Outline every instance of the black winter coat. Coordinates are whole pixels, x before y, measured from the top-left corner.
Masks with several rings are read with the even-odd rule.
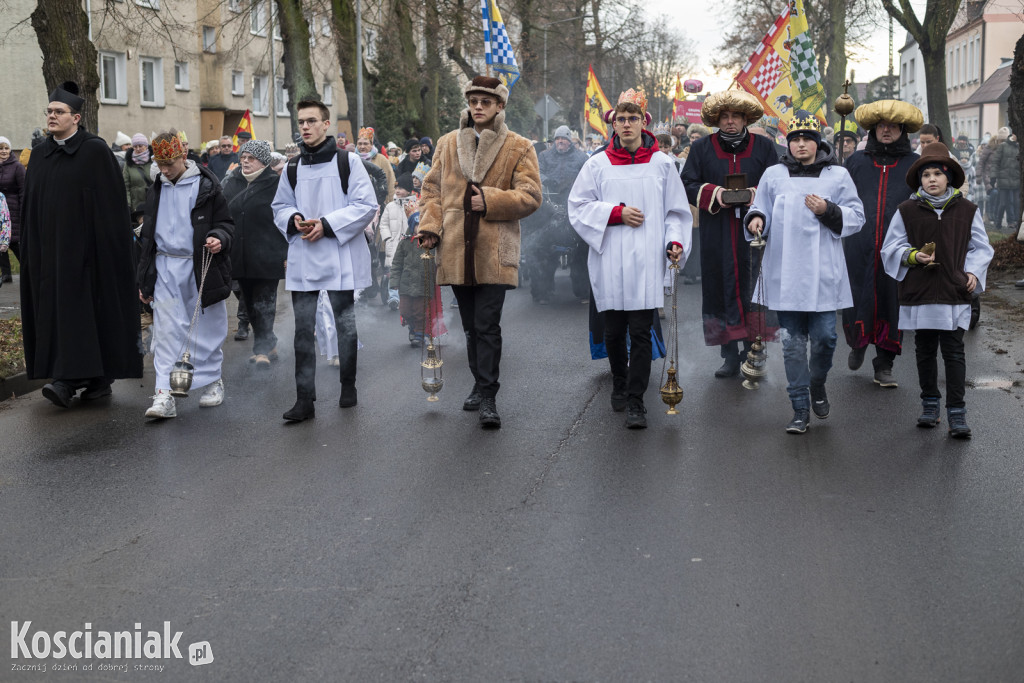
[[[0,163],[0,193],[4,194],[7,202],[12,223],[11,228],[11,242],[16,243],[20,242],[21,195],[24,189],[26,169],[12,153],[5,162]]]
[[[231,253],[232,275],[233,279],[283,279],[285,275],[284,262],[287,258],[288,242],[276,226],[271,205],[279,185],[279,175],[268,167],[250,183],[239,173],[233,174],[224,181],[223,190],[234,224],[234,242]]]
[[[194,232],[193,241],[193,268],[197,289],[201,281],[203,252],[206,239],[211,236],[219,239],[223,249],[214,256],[201,295],[201,302],[203,309],[226,299],[231,295],[231,265],[229,256],[232,246],[234,226],[228,205],[216,176],[205,167],[198,166],[201,176],[196,203],[191,212],[191,220]],[[159,177],[147,193],[145,216],[139,240],[140,255],[137,274],[138,287],[144,297],[152,297],[157,279],[155,230],[163,182]]]

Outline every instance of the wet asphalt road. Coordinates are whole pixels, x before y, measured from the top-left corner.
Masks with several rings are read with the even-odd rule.
[[[511,292],[506,305],[500,432],[482,432],[460,406],[471,384],[457,332],[444,352],[446,385],[439,403],[429,403],[419,386],[418,355],[391,314],[376,306],[360,307],[359,407],[339,410],[337,372],[321,363],[316,421],[285,427],[279,415],[293,403],[290,309],[283,296],[279,315],[282,361],[263,375],[247,365],[248,344],[227,341],[225,404],[200,410],[197,395],[179,403],[179,418],[157,424],[143,419],[153,380],[117,382],[113,398],[60,411],[36,393],[0,406],[0,641],[9,653],[0,680],[409,681],[1024,681],[1024,458],[1020,370],[1010,354],[994,354],[1007,335],[992,318],[968,336],[969,418],[976,438],[962,443],[914,426],[918,405],[913,354],[897,360],[898,390],[875,388],[867,369],[847,371],[842,340],[828,385],[834,413],[800,438],[783,433],[790,414],[779,345],[770,346],[770,377],[758,393],[710,376],[721,361],[699,336],[699,287],[682,288],[681,416],[667,417],[657,395],[662,363],[656,361],[648,397],[650,430],[632,433],[610,409],[607,364],[587,359],[586,307],[569,301],[567,276],[558,277],[562,298],[549,307],[534,307],[526,290]],[[36,631],[148,629],[182,631],[179,645],[208,640],[215,661],[193,668],[183,659],[127,660],[128,673],[83,670],[86,660],[61,660],[79,670],[38,672],[12,672],[10,659],[11,621],[29,620]],[[162,673],[133,671],[137,663],[164,666]],[[448,311],[448,327],[459,330],[457,312]]]

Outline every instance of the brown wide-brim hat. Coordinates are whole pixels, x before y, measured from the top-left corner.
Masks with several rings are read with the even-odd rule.
[[[956,159],[950,155],[949,149],[941,142],[934,142],[923,146],[921,155],[907,171],[906,182],[913,190],[917,190],[920,186],[918,175],[922,168],[928,165],[937,164],[949,171],[952,177],[951,183],[952,187],[958,188],[962,187],[965,181],[965,173]]]
[[[509,89],[498,78],[485,76],[477,76],[464,85],[464,96],[468,98],[471,93],[489,94],[499,99],[503,104],[507,104],[509,93]]]
[[[892,99],[882,100],[859,106],[855,111],[854,118],[862,127],[872,131],[879,122],[884,121],[901,124],[907,134],[912,134],[918,131],[924,123],[924,116],[920,109],[909,103]]]
[[[701,108],[701,118],[704,124],[709,127],[717,127],[721,113],[725,111],[736,111],[746,116],[746,124],[751,125],[763,116],[763,108],[761,104],[753,95],[742,90],[728,90],[709,95],[704,101]]]

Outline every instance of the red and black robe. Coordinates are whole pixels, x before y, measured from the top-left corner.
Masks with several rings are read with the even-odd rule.
[[[743,220],[748,208],[726,208],[717,203],[716,191],[724,185],[726,174],[746,173],[748,187],[756,187],[766,169],[778,162],[779,154],[775,143],[762,136],[748,134],[733,152],[726,151],[717,133],[693,142],[681,176],[690,202],[699,209],[700,257],[703,291],[702,313],[705,342],[707,346],[724,345],[734,341],[752,341],[765,331],[763,316],[752,314],[756,308],[752,303],[753,286],[757,279],[757,273],[751,271],[750,248],[743,232]]]

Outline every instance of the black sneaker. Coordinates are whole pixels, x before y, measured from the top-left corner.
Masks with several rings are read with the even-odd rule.
[[[58,380],[52,383],[45,384],[42,390],[42,395],[56,405],[65,408],[69,407],[71,399],[73,398],[77,390],[72,389],[68,384]]]
[[[729,378],[738,376],[741,363],[741,356],[737,355],[726,358],[723,364],[713,375],[717,378]]]
[[[627,408],[628,400],[628,395],[626,390],[627,382],[626,378],[613,377],[613,388],[610,401],[613,411],[618,412],[622,412]]]
[[[809,416],[809,411],[806,409],[796,409],[794,412],[794,416],[786,428],[786,433],[797,434],[802,434],[806,432],[808,428]]]
[[[88,401],[106,397],[112,395],[111,381],[104,378],[98,378],[89,381],[89,382],[81,394],[80,399]]]
[[[647,411],[641,399],[632,399],[628,401],[627,415],[625,424],[628,429],[643,429],[647,428],[647,421],[645,416]]]
[[[826,419],[830,413],[830,404],[827,397],[824,385],[817,386],[811,385],[810,392],[812,409],[816,417],[820,419]]]
[[[357,405],[357,393],[355,385],[343,384],[339,401],[339,406],[343,408],[349,408]]]
[[[867,346],[851,349],[848,359],[848,368],[855,371],[861,368],[865,358]]]
[[[293,407],[283,414],[283,419],[292,422],[300,422],[315,417],[315,412],[314,401],[311,399],[298,398]]]
[[[884,388],[894,388],[898,387],[898,383],[893,376],[891,368],[884,367],[876,370],[875,369],[873,382]]]
[[[973,434],[967,423],[966,418],[966,412],[965,408],[947,408],[948,428],[948,433],[950,437],[958,439],[970,439]]]
[[[922,400],[922,414],[918,417],[917,422],[918,427],[927,428],[932,428],[938,425],[940,421],[940,399],[936,398],[926,398]]]
[[[243,341],[248,339],[249,335],[249,327],[248,323],[239,323],[235,334],[233,338],[236,341]]]
[[[478,411],[484,398],[475,384],[470,394],[465,400],[463,406],[463,411]]]
[[[482,428],[487,429],[499,429],[501,426],[501,419],[497,412],[495,398],[482,398],[479,408],[479,421]]]

